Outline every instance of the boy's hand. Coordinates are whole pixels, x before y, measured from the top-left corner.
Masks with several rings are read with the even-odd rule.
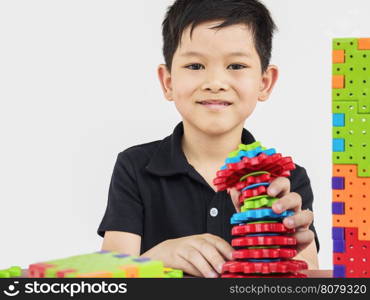
[[[225,261],[232,259],[232,252],[235,250],[224,240],[217,236],[208,233],[206,234],[194,235],[180,238],[167,240],[157,245],[146,252],[142,256],[163,261],[166,267],[181,269],[185,272],[191,275],[200,277],[200,276],[212,278],[218,277],[218,273],[221,273],[222,266]]]
[[[279,198],[273,205],[272,208],[274,212],[279,214],[287,210],[292,210],[296,213],[293,216],[284,218],[283,223],[288,228],[294,228],[297,230],[293,235],[297,240],[297,251],[299,252],[306,248],[314,240],[314,233],[309,228],[309,227],[313,220],[313,213],[309,210],[302,210],[302,199],[300,195],[294,192],[290,193],[290,180],[284,177],[279,177],[272,181],[268,188],[267,192],[269,196]],[[235,207],[238,212],[240,211],[239,202],[239,192],[234,188],[227,191],[229,192]]]

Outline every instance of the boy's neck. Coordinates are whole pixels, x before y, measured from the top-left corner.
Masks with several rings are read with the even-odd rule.
[[[243,127],[243,123],[232,129],[232,130],[221,135],[210,136],[198,130],[191,125],[183,121],[184,129],[184,134],[182,140],[182,149],[189,163],[193,165],[201,165],[206,166],[211,165],[215,165],[219,167],[224,164],[224,162],[228,154],[238,148],[238,145],[242,142],[241,139]]]

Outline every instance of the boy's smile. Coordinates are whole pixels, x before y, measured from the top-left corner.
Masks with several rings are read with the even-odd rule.
[[[158,72],[165,95],[167,99],[174,102],[183,119],[184,126],[190,126],[209,135],[217,135],[232,131],[237,128],[241,130],[245,121],[255,109],[257,101],[263,101],[267,99],[277,78],[277,68],[270,65],[266,71],[262,74],[260,58],[255,48],[252,32],[246,25],[238,24],[216,29],[211,29],[223,21],[213,21],[200,24],[194,28],[190,37],[190,26],[184,32],[178,47],[173,57],[171,72],[166,69],[164,65],[159,66]]]
[[[228,106],[232,105],[232,102],[226,100],[218,99],[209,99],[205,100],[197,101],[196,103],[201,105],[209,109],[214,111],[218,111],[226,109]]]

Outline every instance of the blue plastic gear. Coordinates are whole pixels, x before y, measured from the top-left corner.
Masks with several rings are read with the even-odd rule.
[[[278,214],[274,213],[272,209],[258,209],[254,210],[250,210],[243,212],[233,214],[231,218],[231,224],[237,224],[254,221],[259,220],[281,220],[294,214],[294,212],[289,210],[282,212],[284,213]]]
[[[271,184],[267,182],[261,182],[263,183],[258,183],[250,185],[242,189],[242,191],[243,191],[255,188],[261,186],[268,186]]]

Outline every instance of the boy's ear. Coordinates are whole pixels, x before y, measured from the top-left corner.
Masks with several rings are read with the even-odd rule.
[[[160,82],[165,98],[169,101],[173,101],[172,90],[171,75],[167,68],[168,67],[164,64],[160,64],[158,67],[157,71]]]
[[[258,100],[262,102],[267,100],[269,97],[278,78],[278,67],[274,65],[269,65],[265,72],[263,74],[261,80],[261,84],[260,93],[258,99]]]

